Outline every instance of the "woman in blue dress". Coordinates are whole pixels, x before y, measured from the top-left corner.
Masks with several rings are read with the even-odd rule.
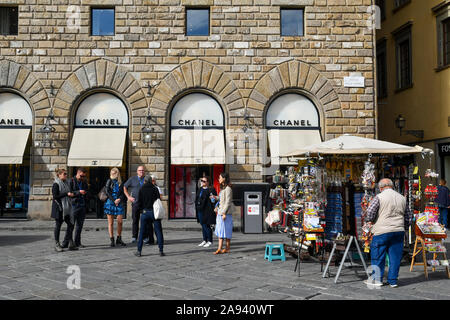
[[[118,168],[113,168],[110,172],[110,178],[106,183],[105,189],[108,198],[104,205],[104,211],[107,216],[108,220],[108,229],[111,243],[110,246],[113,247],[117,245],[125,246],[126,244],[122,241],[121,237],[123,221],[124,209],[123,205],[126,204],[122,181]],[[118,240],[114,241],[114,217],[117,217],[117,239]]]
[[[217,212],[216,223],[216,227],[215,234],[219,239],[218,244],[218,248],[213,254],[222,254],[230,252],[230,244],[232,236],[233,223],[232,218],[233,207],[232,200],[232,193],[230,177],[228,173],[222,172],[219,177],[219,181],[221,189],[220,193],[218,197],[213,195],[209,198],[219,200],[219,204],[215,210]],[[226,244],[226,248],[222,248],[224,240]]]

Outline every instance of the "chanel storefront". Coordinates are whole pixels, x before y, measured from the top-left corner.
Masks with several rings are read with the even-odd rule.
[[[195,218],[195,198],[199,185],[199,179],[205,175],[213,179],[215,188],[219,192],[218,177],[225,168],[225,121],[223,109],[217,101],[212,96],[202,93],[190,93],[177,100],[172,109],[170,117],[170,157],[169,218],[173,219],[186,218]]]
[[[128,130],[129,120],[127,108],[121,99],[111,93],[101,92],[99,93],[94,93],[82,99],[75,113],[72,137],[69,150],[67,166],[70,168],[70,172],[75,176],[77,167],[83,167],[87,169],[87,179],[92,196],[90,202],[88,216],[90,218],[103,218],[103,203],[97,199],[97,194],[106,183],[111,168],[115,167],[119,168],[123,182],[127,180],[128,174]]]
[[[0,94],[0,202],[1,216],[11,218],[22,218],[26,217],[30,188],[31,139],[30,134],[32,127],[33,120],[32,111],[28,102],[19,95],[11,92],[4,92]]]

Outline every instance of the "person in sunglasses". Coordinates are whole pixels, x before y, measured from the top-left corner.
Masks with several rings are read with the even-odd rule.
[[[75,233],[74,242],[76,247],[84,247],[81,243],[81,234],[85,219],[88,205],[89,196],[88,189],[88,185],[86,181],[86,176],[87,170],[84,168],[78,168],[77,171],[76,176],[71,179],[69,183],[71,193],[73,193],[72,202],[72,208],[75,220]]]
[[[74,195],[70,192],[70,188],[67,182],[67,173],[65,169],[57,169],[55,181],[52,187],[52,193],[53,197],[52,206],[51,217],[55,219],[54,240],[55,238],[55,251],[61,252],[64,250],[60,244],[60,232],[63,222],[67,223],[67,227],[64,242],[69,244],[68,245],[69,250],[75,250],[79,249],[73,244],[72,236],[74,225],[74,218],[70,198]]]
[[[214,205],[212,202],[211,196],[217,196],[217,191],[212,187],[210,187],[210,179],[207,175],[200,179],[201,185],[197,192],[195,201],[197,222],[201,224],[202,228],[203,237],[203,241],[197,246],[202,247],[207,247],[211,246],[212,242],[212,232],[211,225],[216,223],[216,216],[214,210]]]

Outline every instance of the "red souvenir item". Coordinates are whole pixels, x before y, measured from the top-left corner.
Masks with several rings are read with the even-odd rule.
[[[438,194],[438,191],[436,186],[430,184],[425,188],[424,193],[427,199],[431,200],[429,201],[433,201],[437,198]]]

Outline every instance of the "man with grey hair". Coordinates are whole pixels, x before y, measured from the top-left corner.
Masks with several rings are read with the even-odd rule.
[[[389,258],[389,270],[387,280],[388,284],[394,288],[398,286],[397,282],[403,250],[405,231],[411,223],[413,218],[405,197],[395,191],[393,182],[386,178],[379,181],[378,185],[380,192],[371,202],[367,210],[366,222],[373,223],[371,231],[374,236],[370,247],[371,251],[371,261],[373,272],[372,276],[364,282],[369,285],[382,286],[383,277],[385,266],[386,253]]]

